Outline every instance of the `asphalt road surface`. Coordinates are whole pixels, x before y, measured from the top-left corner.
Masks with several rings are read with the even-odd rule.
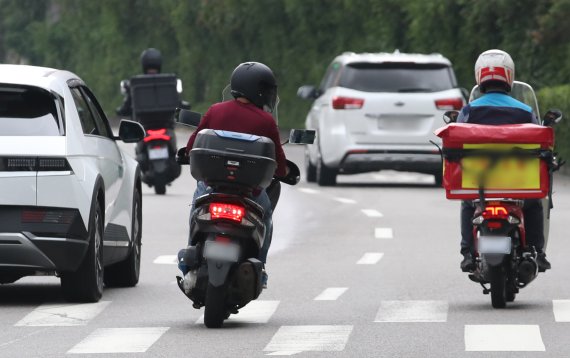
[[[432,177],[408,173],[384,172],[339,177],[338,186],[325,188],[304,181],[294,187],[284,186],[274,218],[275,230],[268,261],[269,286],[261,296],[227,321],[222,329],[208,330],[201,322],[203,310],[196,310],[175,284],[175,254],[186,243],[189,207],[196,183],[186,167],[164,196],[155,195],[151,188],[143,187],[143,240],[141,278],[136,288],[106,289],[102,300],[95,304],[68,304],[62,298],[58,278],[34,276],[0,288],[0,357],[127,356],[167,357],[258,357],[270,355],[315,357],[570,357],[570,269],[568,231],[570,212],[570,180],[557,176],[555,186],[555,209],[552,214],[550,239],[547,252],[554,269],[541,275],[518,295],[515,302],[500,310],[491,308],[490,298],[459,269],[459,203],[446,200],[442,189],[434,187]],[[303,148],[290,146],[286,150],[288,157],[303,167]],[[178,143],[185,143],[189,132],[180,131]]]

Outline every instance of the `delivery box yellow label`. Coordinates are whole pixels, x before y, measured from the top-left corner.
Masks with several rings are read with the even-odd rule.
[[[463,189],[478,189],[480,179],[482,174],[485,176],[484,185],[486,189],[509,190],[525,190],[540,189],[540,159],[536,158],[506,158],[498,159],[494,165],[491,158],[482,156],[480,157],[474,156],[461,159],[462,171],[462,185]],[[507,151],[514,148],[525,149],[540,149],[540,144],[464,144],[464,149],[480,149],[496,151]]]

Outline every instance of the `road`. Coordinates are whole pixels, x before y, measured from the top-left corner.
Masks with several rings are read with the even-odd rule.
[[[534,357],[538,353],[550,357],[570,356],[570,283],[566,221],[570,216],[570,179],[558,177],[555,185],[556,207],[552,214],[551,237],[547,253],[554,269],[542,275],[518,295],[515,302],[500,310],[493,309],[487,296],[459,270],[459,203],[446,200],[442,189],[433,186],[431,177],[417,174],[385,172],[339,177],[339,186],[326,188],[302,182],[296,187],[284,187],[274,218],[275,232],[268,262],[269,286],[261,296],[228,321],[222,329],[210,330],[200,323],[203,310],[195,310],[175,284],[177,270],[173,257],[186,242],[189,207],[195,184],[186,166],[181,177],[168,187],[166,196],[158,196],[148,187],[143,188],[143,252],[140,284],[134,288],[106,289],[102,300],[95,304],[73,305],[63,301],[58,279],[51,277],[30,277],[0,288],[0,357],[125,356],[170,357],[258,357],[270,355],[291,355],[303,357]],[[302,166],[304,148],[289,146],[286,155]],[[179,143],[186,141],[189,132],[180,132]]]

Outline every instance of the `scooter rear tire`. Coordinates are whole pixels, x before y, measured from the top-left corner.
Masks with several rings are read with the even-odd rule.
[[[491,296],[492,306],[495,308],[505,308],[507,300],[507,280],[506,273],[503,265],[499,266],[493,267],[488,267],[488,275],[491,288]]]
[[[215,287],[209,283],[207,288],[206,295],[205,304],[204,323],[206,327],[211,328],[222,328],[223,322],[227,317],[227,311],[225,301],[226,297],[226,293],[225,284],[219,287]]]

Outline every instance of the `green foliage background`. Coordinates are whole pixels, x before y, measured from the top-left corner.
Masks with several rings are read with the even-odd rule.
[[[176,72],[184,83],[184,96],[199,112],[220,99],[222,90],[229,80],[230,73],[237,64],[249,60],[264,62],[274,69],[280,86],[280,122],[282,127],[301,126],[310,104],[295,97],[297,88],[304,84],[318,84],[328,63],[337,55],[345,51],[364,52],[391,52],[398,48],[401,52],[441,53],[453,62],[461,86],[469,89],[473,84],[473,64],[478,54],[486,49],[500,48],[510,52],[517,66],[517,78],[540,89],[541,108],[555,106],[570,110],[568,87],[556,87],[570,83],[570,21],[570,0],[255,0],[106,0],[88,1],[66,0],[0,0],[0,61],[7,63],[23,63],[69,69],[82,77],[98,96],[109,114],[121,103],[118,82],[140,71],[139,56],[144,47],[158,47],[164,55],[164,72]],[[559,138],[567,141],[569,129],[563,129]]]

